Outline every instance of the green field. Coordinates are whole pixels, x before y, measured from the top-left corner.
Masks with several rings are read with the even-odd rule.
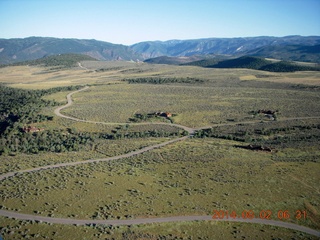
[[[229,119],[233,119],[237,122],[248,120],[253,120],[250,111],[262,109],[271,109],[278,110],[281,114],[279,118],[316,116],[320,116],[320,108],[318,107],[319,93],[306,91],[287,89],[259,89],[252,87],[224,87],[173,85],[129,84],[119,84],[115,85],[110,85],[93,87],[86,91],[74,96],[76,104],[72,107],[62,111],[68,115],[87,120],[120,123],[127,122],[136,113],[151,113],[159,111],[170,112],[178,115],[172,118],[176,123],[191,127],[196,127],[209,126],[216,123],[226,122]]]
[[[41,109],[42,114],[53,116],[52,120],[33,124],[47,131],[74,129],[79,132],[101,135],[114,134],[121,137],[112,139],[96,138],[82,147],[79,151],[26,153],[11,153],[0,155],[0,173],[4,173],[60,163],[73,162],[117,156],[176,138],[174,134],[183,133],[177,126],[172,126],[170,122],[193,128],[212,127],[211,135],[207,136],[201,131],[185,140],[177,142],[134,156],[106,162],[90,163],[18,174],[0,182],[0,209],[42,216],[60,218],[101,220],[106,219],[127,219],[198,215],[211,215],[214,210],[234,211],[240,215],[243,211],[252,210],[257,218],[262,210],[271,210],[273,220],[279,220],[277,212],[289,210],[290,217],[281,220],[320,230],[320,190],[319,185],[320,127],[320,75],[316,72],[283,73],[279,74],[245,69],[205,69],[188,66],[155,65],[119,62],[82,62],[88,70],[68,69],[52,72],[40,67],[8,67],[0,69],[0,81],[12,87],[36,89],[73,85],[90,85],[89,89],[76,93],[72,97],[74,104],[60,112],[78,119],[98,122],[80,122],[55,116],[53,107],[48,106]],[[316,239],[316,237],[294,230],[259,224],[205,221],[160,223],[112,227],[105,225],[78,226],[54,224],[0,217],[0,235],[7,239],[93,239],[222,239],[282,239]],[[154,78],[200,78],[203,82],[193,83],[180,82],[160,84],[130,84],[123,79]],[[136,114],[150,114],[156,112],[169,112],[173,114],[171,118],[155,117],[137,122],[132,121]],[[47,100],[53,100],[62,105],[66,103],[67,90],[42,97]],[[245,150],[249,143],[272,147],[272,152]],[[257,111],[266,110],[277,110],[275,122]],[[168,137],[147,137],[149,132],[173,134]],[[306,219],[296,219],[296,210],[307,211]]]
[[[320,191],[318,184],[319,180],[317,163],[279,162],[272,159],[287,153],[279,152],[273,155],[264,153],[260,153],[234,148],[231,141],[213,140],[187,140],[189,141],[174,144],[139,156],[113,162],[82,165],[19,175],[15,178],[2,181],[3,205],[10,209],[17,209],[25,213],[35,213],[46,216],[67,217],[73,217],[81,219],[111,219],[140,218],[146,216],[174,216],[183,213],[183,215],[210,214],[214,208],[240,212],[250,209],[257,213],[261,210],[268,209],[275,213],[279,210],[285,209],[293,213],[297,210],[304,208],[304,201],[307,200],[312,203],[317,203],[317,197],[313,194]],[[302,184],[306,185],[298,193],[293,194]],[[18,196],[15,190],[20,185]],[[32,203],[37,200],[36,208]],[[306,225],[311,224],[306,221]]]

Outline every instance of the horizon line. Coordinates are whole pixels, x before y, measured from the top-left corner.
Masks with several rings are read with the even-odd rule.
[[[117,45],[131,46],[139,43],[148,42],[159,42],[180,41],[191,41],[195,40],[222,39],[239,39],[244,38],[242,39],[249,38],[258,38],[265,37],[276,38],[297,37],[320,37],[320,35],[301,35],[297,34],[298,35],[273,36],[271,35],[247,36],[245,37],[208,37],[181,39],[176,38],[172,39],[164,40],[145,40],[141,41],[131,44],[126,44],[110,42],[109,41],[92,38],[87,38],[67,37],[62,37],[42,36],[34,36],[22,37],[4,38],[0,37],[0,40],[10,40],[19,39],[38,38],[42,38],[63,39],[71,39],[92,41],[97,41],[109,43]]]

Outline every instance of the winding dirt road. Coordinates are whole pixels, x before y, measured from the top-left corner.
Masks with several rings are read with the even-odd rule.
[[[212,219],[212,216],[207,215],[201,216],[180,216],[157,218],[125,219],[127,220],[85,220],[65,218],[57,218],[26,214],[4,210],[0,210],[0,215],[11,218],[25,220],[32,220],[36,221],[60,224],[73,224],[77,225],[96,224],[119,225],[131,225],[153,223],[188,221],[202,220],[209,221],[238,222],[262,224],[282,227],[307,233],[315,236],[320,237],[320,231],[292,223],[280,221],[261,219],[257,218],[251,219]],[[14,172],[11,172],[0,175],[0,181],[18,174],[29,172],[33,172],[42,170],[82,164],[96,162],[117,160],[134,156],[173,143],[184,140],[193,135],[196,130],[208,128],[212,126],[199,128],[191,128],[177,124],[161,123],[137,123],[133,125],[142,124],[164,124],[179,127],[189,132],[189,136],[186,136],[143,148],[129,153],[107,158],[97,159],[75,162],[63,163],[22,170]],[[73,102],[71,96],[76,93],[83,91],[89,88],[87,85],[86,87],[68,94],[67,97],[67,104],[54,110],[54,113],[58,116],[76,121],[98,124],[128,124],[126,123],[109,123],[92,121],[79,119],[61,114],[60,111],[65,108],[71,106]],[[241,123],[230,123],[226,124],[217,124],[213,126],[228,125],[242,124]],[[307,117],[303,118],[291,118],[294,119],[301,119],[320,118],[318,117]],[[255,122],[241,122],[243,124],[250,123],[257,123]]]
[[[153,218],[130,219],[124,220],[83,220],[63,218],[55,218],[33,215],[25,214],[3,210],[0,210],[0,215],[21,220],[31,220],[35,221],[52,223],[57,224],[62,224],[85,225],[92,224],[117,225],[136,225],[140,224],[161,223],[170,222],[193,221],[209,221],[232,222],[251,223],[268,225],[287,228],[289,229],[296,230],[320,237],[320,233],[319,231],[295,224],[286,222],[271,220],[260,219],[256,218],[252,219],[221,219],[213,220],[211,216],[177,216],[173,217]]]

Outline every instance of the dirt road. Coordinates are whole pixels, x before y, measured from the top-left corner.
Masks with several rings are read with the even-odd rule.
[[[81,66],[83,65],[79,62],[78,61],[78,66],[83,69],[88,70],[90,70],[88,68]]]
[[[181,216],[158,218],[143,218],[139,219],[117,220],[83,220],[77,219],[59,218],[55,218],[40,216],[25,214],[3,210],[0,210],[0,215],[21,220],[30,220],[58,224],[63,224],[84,225],[93,224],[116,225],[135,225],[142,224],[159,223],[172,222],[195,221],[211,221],[232,222],[251,223],[258,224],[262,224],[286,228],[303,232],[316,236],[320,237],[320,232],[316,230],[306,227],[291,223],[280,221],[260,219],[256,218],[252,219],[221,219],[213,220],[211,216]]]

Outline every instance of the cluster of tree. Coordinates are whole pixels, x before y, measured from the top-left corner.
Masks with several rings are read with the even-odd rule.
[[[0,85],[0,135],[4,134],[8,134],[11,130],[9,129],[16,129],[21,126],[25,124],[29,124],[42,121],[51,120],[53,116],[47,116],[40,113],[41,109],[48,106],[54,106],[58,104],[54,101],[43,100],[41,97],[45,95],[50,94],[61,91],[69,91],[81,88],[80,86],[61,87],[43,90],[26,90],[8,87],[4,85]]]
[[[168,137],[181,136],[188,136],[188,132],[183,130],[174,132],[152,130],[139,132],[127,132],[115,131],[111,134],[101,133],[95,133],[79,132],[70,129],[64,130],[47,130],[31,133],[24,132],[20,129],[16,129],[16,132],[12,131],[7,135],[0,136],[0,155],[5,154],[29,153],[36,154],[40,152],[58,152],[77,151],[81,149],[86,145],[90,144],[94,144],[95,140],[102,139],[114,140],[128,138]]]
[[[55,101],[42,100],[42,96],[61,91],[69,91],[78,89],[82,86],[61,87],[43,90],[26,90],[8,87],[4,85],[0,85],[0,136],[1,146],[0,153],[21,151],[22,152],[34,152],[37,150],[30,150],[36,148],[37,140],[39,136],[37,134],[33,135],[24,131],[24,127],[25,127],[34,123],[45,121],[52,120],[53,116],[44,115],[39,112],[45,107],[58,105]],[[50,141],[52,132],[50,136],[46,135]]]
[[[260,70],[272,72],[288,72],[305,71],[320,71],[320,68],[318,67],[305,66],[289,63],[291,62],[282,61],[280,62],[274,63],[263,66],[260,68],[258,69]]]
[[[242,137],[236,136],[232,134],[220,134],[216,132],[213,128],[210,128],[206,129],[202,129],[195,132],[194,137],[199,138],[207,138],[205,137],[214,138],[219,138],[224,139],[237,141],[244,142],[248,141],[247,137],[246,139],[246,134],[241,134],[244,136]]]
[[[42,151],[49,152],[57,152],[76,151],[85,145],[93,142],[95,137],[93,134],[85,133],[72,133],[68,131],[58,130],[45,130],[40,132],[34,133],[26,133],[22,131],[7,135],[0,138],[0,154],[34,153],[33,154],[38,153]]]
[[[204,67],[208,67],[216,64],[220,61],[214,58],[210,59],[205,59],[197,61],[186,63],[181,65],[193,66]]]
[[[201,138],[217,138],[236,141],[241,142],[245,142],[263,145],[273,147],[294,147],[300,145],[306,144],[310,146],[318,143],[320,139],[320,124],[313,124],[309,125],[300,125],[266,129],[262,128],[255,128],[244,130],[238,130],[234,129],[234,131],[226,130],[222,130],[218,128],[211,128],[199,130],[194,134],[194,137]]]
[[[46,67],[61,67],[67,68],[76,66],[78,62],[85,61],[97,61],[97,59],[95,59],[89,56],[81,54],[73,54],[69,53],[71,54],[63,54],[48,56],[39,59],[26,61],[15,63],[8,65],[1,65],[0,67],[11,66],[15,66],[36,65],[42,65]]]
[[[157,119],[159,120],[160,118],[168,120],[172,123],[174,122],[173,118],[171,117],[166,116],[166,113],[152,113],[142,114],[138,113],[133,116],[134,117],[129,118],[130,123],[131,122],[135,122],[150,121],[153,119]],[[176,114],[172,114],[172,116],[176,116]]]
[[[155,115],[153,114],[143,114],[137,113],[139,114],[136,114],[131,118],[128,120],[132,122],[137,122],[146,121],[151,119],[155,117]]]
[[[36,90],[32,90],[35,91],[40,92],[40,94],[45,95],[53,94],[54,93],[64,91],[73,91],[78,90],[84,87],[81,85],[72,85],[74,86],[69,86],[57,87],[48,89]]]
[[[183,136],[187,136],[188,134],[188,132],[183,130],[176,132],[170,132],[154,130],[148,130],[150,131],[136,132],[117,132],[113,134],[108,136],[110,140],[111,139],[115,139],[132,138],[139,138],[158,137],[166,137]]]
[[[291,85],[291,87],[295,89],[299,89],[311,91],[318,91],[320,90],[320,86],[312,85],[296,84],[295,85]]]
[[[218,68],[243,68],[256,69],[260,69],[261,67],[271,63],[273,62],[266,60],[262,58],[248,56],[244,56],[239,58],[221,61],[216,64],[207,67]]]
[[[179,83],[189,83],[187,84],[203,83],[204,81],[204,80],[196,78],[192,78],[188,77],[184,78],[168,77],[145,77],[143,78],[135,78],[125,79],[122,81],[126,81],[130,83],[128,84],[146,83],[147,84],[160,84]]]
[[[121,67],[111,67],[109,68],[100,68],[95,70],[96,72],[100,72],[113,71],[120,70],[123,68]]]
[[[291,145],[296,142],[297,143],[307,142],[309,146],[313,145],[310,143],[316,143],[318,146],[319,140],[320,142],[320,137],[318,134],[314,134],[302,135],[296,134],[298,135],[281,136],[277,136],[271,139],[265,141],[267,144],[272,145],[287,145],[291,144]]]
[[[313,124],[311,125],[303,125],[291,126],[279,128],[261,129],[255,129],[254,132],[256,134],[268,136],[281,133],[281,134],[286,133],[295,132],[297,131],[312,130],[320,129],[320,124]]]
[[[215,59],[209,59],[188,63],[188,65],[193,65],[202,67],[215,68],[243,68],[259,70],[267,71],[272,72],[284,72],[307,71],[320,71],[320,68],[315,66],[310,66],[300,65],[293,63],[285,61],[275,62],[270,61],[263,58],[248,56],[244,56],[239,58],[220,61],[218,61]]]
[[[40,98],[45,94],[41,91],[24,90],[20,89],[10,88],[0,84],[0,134],[8,135],[12,131],[20,127],[24,124],[46,120],[50,118],[50,116],[45,116],[39,113],[42,108],[46,106],[51,106],[55,105],[55,101],[46,101]]]

